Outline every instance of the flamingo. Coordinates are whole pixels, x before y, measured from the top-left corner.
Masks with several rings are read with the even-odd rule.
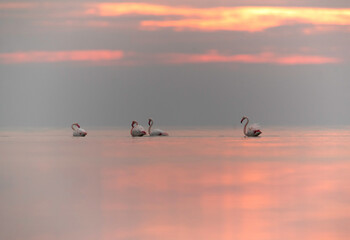
[[[151,119],[149,119],[148,126],[149,124],[148,132],[150,136],[166,136],[170,135],[168,133],[163,131],[163,130],[158,129],[154,129],[152,132],[151,129],[153,125],[153,120]]]
[[[71,127],[73,130],[73,136],[78,137],[85,137],[87,134],[87,132],[83,129],[79,127],[81,126],[77,123],[73,123],[71,126]]]
[[[139,125],[137,121],[133,121],[131,125],[132,127],[130,131],[131,136],[136,137],[141,137],[145,135],[146,135],[146,131],[144,129],[141,125]]]
[[[243,117],[241,120],[241,124],[246,118],[247,121],[244,127],[243,131],[245,135],[245,136],[250,137],[255,137],[259,136],[262,132],[261,131],[256,124],[254,124],[248,128],[248,132],[246,129],[247,125],[248,125],[249,121],[248,117],[244,116]]]

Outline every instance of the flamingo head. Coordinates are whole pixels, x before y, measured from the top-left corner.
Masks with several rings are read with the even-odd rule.
[[[137,121],[133,121],[131,125],[133,128],[135,124],[138,125],[138,122]]]
[[[148,122],[149,127],[152,123],[153,125],[153,120],[150,118]]]
[[[244,120],[248,118],[245,116],[243,116],[241,120],[241,122],[242,124]]]

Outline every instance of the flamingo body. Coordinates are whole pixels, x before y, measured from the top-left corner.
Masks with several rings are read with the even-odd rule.
[[[131,136],[136,137],[141,137],[147,134],[146,133],[146,132],[144,128],[140,125],[139,125],[137,121],[133,121],[131,125],[132,127],[130,132]]]
[[[247,128],[247,124],[248,126],[249,121],[248,117],[246,117],[244,116],[241,121],[242,124],[244,120],[248,120],[247,121],[244,127],[243,131],[245,135],[245,136],[250,137],[255,137],[259,136],[262,133],[257,124],[253,124],[252,126],[248,127],[248,131]]]
[[[154,129],[150,134],[150,136],[168,136],[169,134],[168,133],[163,131],[159,129]]]
[[[88,134],[87,133],[84,129],[82,129],[78,123],[73,123],[71,126],[71,127],[73,130],[73,136],[76,137],[84,137]]]
[[[150,136],[169,136],[169,134],[168,133],[164,131],[159,129],[155,129],[151,130],[151,129],[153,125],[153,120],[151,119],[150,118],[148,123],[149,125],[148,132]]]

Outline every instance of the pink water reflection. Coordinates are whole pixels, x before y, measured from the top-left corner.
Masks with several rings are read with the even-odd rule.
[[[139,152],[122,153],[114,151],[106,152],[106,156],[114,157],[142,158],[147,155],[147,163],[141,162],[118,168],[102,169],[102,182],[105,195],[102,207],[108,223],[104,229],[104,239],[224,239],[265,240],[284,239],[346,239],[350,231],[343,227],[350,222],[350,188],[346,183],[350,180],[349,143],[349,133],[330,131],[286,133],[287,137],[279,136],[269,136],[256,139],[216,136],[192,138],[144,139],[133,143]],[[128,212],[135,214],[132,227],[123,224]]]
[[[314,163],[300,164],[299,162],[285,163],[264,161],[263,163],[223,162],[218,165],[214,163],[198,166],[191,163],[178,164],[174,163],[167,163],[144,167],[140,166],[124,168],[119,170],[106,170],[102,172],[104,191],[107,195],[103,203],[106,218],[112,218],[124,211],[137,211],[143,215],[142,228],[130,229],[130,234],[139,239],[162,239],[165,233],[166,239],[214,239],[249,239],[309,239],[308,234],[312,234],[312,238],[322,239],[329,235],[333,239],[343,239],[334,237],[340,233],[336,226],[338,221],[342,222],[350,217],[350,208],[348,202],[350,198],[350,188],[345,184],[349,179],[350,164],[348,162],[328,163]],[[131,195],[139,200],[122,197]],[[316,230],[320,224],[324,227]],[[113,231],[107,227],[106,232]]]
[[[350,131],[330,130],[309,130],[301,129],[289,130],[265,129],[261,138],[243,138],[240,129],[211,129],[205,130],[171,130],[171,137],[159,138],[155,137],[131,138],[125,130],[102,131],[90,130],[87,138],[73,138],[70,131],[14,132],[0,132],[1,167],[0,173],[2,202],[0,209],[6,219],[0,216],[4,229],[0,235],[8,238],[38,240],[65,239],[136,240],[191,240],[195,239],[208,240],[218,239],[223,240],[293,240],[297,239],[346,240],[350,234],[347,227],[350,223],[350,189],[348,185],[350,168]],[[14,226],[22,230],[13,232]]]

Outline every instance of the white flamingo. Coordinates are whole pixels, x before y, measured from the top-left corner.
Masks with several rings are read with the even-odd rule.
[[[154,129],[152,132],[151,129],[153,125],[153,120],[151,119],[149,119],[148,126],[149,124],[148,132],[150,136],[166,136],[170,135],[168,133],[163,131],[163,130],[158,129]]]
[[[137,121],[133,121],[131,125],[132,127],[130,131],[131,136],[136,137],[141,137],[147,134],[146,133],[146,132],[144,128],[140,125],[139,125]]]
[[[245,119],[247,120],[247,121],[244,127],[243,131],[245,135],[245,136],[250,137],[255,137],[259,136],[262,132],[261,131],[256,124],[254,124],[248,128],[248,131],[247,130],[247,129],[246,129],[249,122],[249,121],[248,117],[244,116],[243,117],[241,121],[242,124]]]
[[[78,123],[73,123],[71,126],[71,127],[73,130],[73,136],[76,137],[84,137],[88,134],[87,133],[84,129],[82,129]]]

